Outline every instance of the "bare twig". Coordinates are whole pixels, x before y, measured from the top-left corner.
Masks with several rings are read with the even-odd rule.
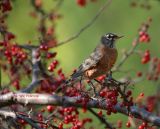
[[[95,22],[105,9],[109,6],[112,1],[113,0],[107,0],[107,1],[100,9],[97,13],[91,20],[92,21],[90,21],[83,27],[75,34],[63,41],[58,42],[56,46],[53,47],[58,47],[70,42],[71,41],[79,37],[81,33],[85,31],[87,29]],[[33,1],[31,0],[32,2],[32,4],[37,11],[44,17],[42,18],[47,17],[48,17],[44,11],[44,10],[38,8],[38,9],[35,7]],[[31,47],[29,46],[31,45],[27,45],[25,46],[21,46],[22,48]],[[32,47],[37,48],[40,46],[32,45],[31,46]],[[60,6],[63,1],[63,0],[60,1],[62,2],[60,2],[56,5],[59,6],[60,3]]]
[[[79,38],[79,35],[91,26],[97,19],[102,13],[110,4],[112,0],[107,0],[107,2],[102,6],[104,7],[101,7],[99,11],[97,13],[91,20],[90,22],[80,29],[77,33],[63,41],[59,42],[55,47],[58,47],[67,43],[77,38],[78,36]]]
[[[36,124],[38,123],[34,123],[30,118],[24,116],[18,115],[17,118],[23,119],[25,121],[29,124],[36,129],[43,129]]]
[[[59,10],[61,6],[64,1],[65,0],[58,0],[58,1],[53,10],[52,9],[52,13],[55,9],[55,11]]]
[[[113,129],[114,129],[110,123],[106,121],[106,119],[104,117],[100,116],[92,109],[87,109],[96,117],[104,124],[105,124],[106,128]]]
[[[124,54],[121,60],[118,65],[117,65],[113,68],[112,72],[116,72],[116,71],[120,70],[120,68],[126,61],[135,51],[137,47],[139,44],[139,35],[133,40],[134,44],[131,49],[124,53]],[[142,31],[143,32],[147,32],[148,28],[149,25],[151,21],[150,22],[150,18],[146,23],[142,24],[142,26],[140,28],[139,32]]]

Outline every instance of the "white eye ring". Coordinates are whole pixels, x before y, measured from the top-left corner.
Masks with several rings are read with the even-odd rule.
[[[112,39],[112,36],[114,35],[106,35],[104,36],[108,39]]]
[[[109,38],[110,35],[105,35],[106,38]]]

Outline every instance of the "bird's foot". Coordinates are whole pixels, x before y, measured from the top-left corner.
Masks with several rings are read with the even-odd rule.
[[[93,92],[93,96],[91,97],[97,97],[98,96],[98,92],[97,94],[96,89],[93,83],[92,82],[91,80],[90,85]]]
[[[94,92],[92,97],[95,98],[99,97],[99,94],[96,92]]]
[[[106,79],[110,81],[111,79],[112,81],[112,74],[108,74],[107,78]]]
[[[112,71],[109,71],[106,76],[105,82],[109,82],[113,79],[112,76]]]
[[[81,95],[81,96],[87,98],[85,97],[89,97],[89,93],[85,91],[79,91]]]

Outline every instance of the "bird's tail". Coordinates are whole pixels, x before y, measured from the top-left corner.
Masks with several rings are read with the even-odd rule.
[[[72,86],[76,83],[81,81],[83,79],[81,77],[81,80],[78,78],[75,79],[71,78],[67,79],[69,80],[64,81],[62,85],[59,87],[58,88],[56,92],[59,93],[63,88],[64,87],[68,87]]]
[[[69,79],[65,81],[65,86],[73,85],[72,84],[72,78]]]
[[[61,85],[57,88],[56,92],[58,93],[65,87],[71,86],[72,84],[72,79],[67,79],[69,80],[64,80]]]
[[[71,86],[78,82],[80,82],[82,79],[82,77],[72,78],[71,76],[71,78],[65,81],[65,85],[67,86]]]

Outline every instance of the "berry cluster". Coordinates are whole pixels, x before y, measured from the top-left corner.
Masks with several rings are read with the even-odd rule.
[[[148,50],[146,50],[143,57],[142,56],[141,63],[144,64],[145,64],[149,62],[151,58],[150,55],[150,51]]]
[[[3,13],[11,10],[12,8],[10,0],[3,0],[1,1],[0,2],[0,9]]]
[[[160,73],[160,59],[156,57],[153,57],[151,60],[151,62],[149,68],[149,72],[147,78],[149,80],[157,81],[159,79]]]
[[[144,2],[134,1],[132,1],[130,5],[132,6],[130,7],[138,7],[149,10],[149,8],[150,10],[152,6],[151,6],[150,2],[149,2],[146,0],[142,1]]]
[[[53,72],[54,70],[57,66],[59,62],[56,60],[55,60],[52,62],[51,63],[48,68],[48,71]]]
[[[117,112],[114,107],[117,103],[118,101],[118,95],[119,97],[118,89],[114,88],[112,89],[108,89],[107,88],[103,89],[100,93],[100,96],[104,98],[105,98],[107,105],[107,115],[110,115],[112,112],[115,113]],[[127,100],[128,98],[129,102],[126,102],[124,99],[123,102],[121,104],[121,106],[124,106],[128,107],[133,105],[132,99],[134,98],[130,97],[132,94],[133,93],[129,90],[128,92],[127,90],[126,96],[125,96]]]
[[[59,109],[59,113],[63,116],[64,120],[63,119],[65,125],[66,124],[72,124],[72,125],[71,129],[80,129],[84,127],[84,123],[85,124],[89,122],[92,122],[92,119],[88,118],[85,118],[82,120],[79,119],[79,112],[76,108],[72,107],[67,107],[69,108],[61,108]],[[61,129],[60,126],[59,129]]]
[[[138,129],[143,129],[147,128],[148,129],[149,128],[146,122],[143,122],[142,124],[138,126]],[[126,124],[126,127],[129,128],[131,127],[131,122],[129,120]],[[120,126],[120,128],[121,128],[121,127]],[[151,127],[151,129],[152,129],[152,128]]]
[[[148,34],[145,32],[139,32],[139,42],[147,43],[150,42],[150,38],[149,34]]]
[[[24,49],[22,49],[16,45],[9,45],[5,46],[6,50],[5,48],[4,54],[10,64],[15,64],[16,65],[24,63],[24,62],[27,58],[27,53],[22,50]]]
[[[82,6],[82,7],[86,5],[86,0],[77,0],[77,4],[80,6]]]
[[[82,7],[86,6],[87,2],[87,0],[76,0],[77,4]],[[96,2],[98,0],[89,0],[92,2]]]

